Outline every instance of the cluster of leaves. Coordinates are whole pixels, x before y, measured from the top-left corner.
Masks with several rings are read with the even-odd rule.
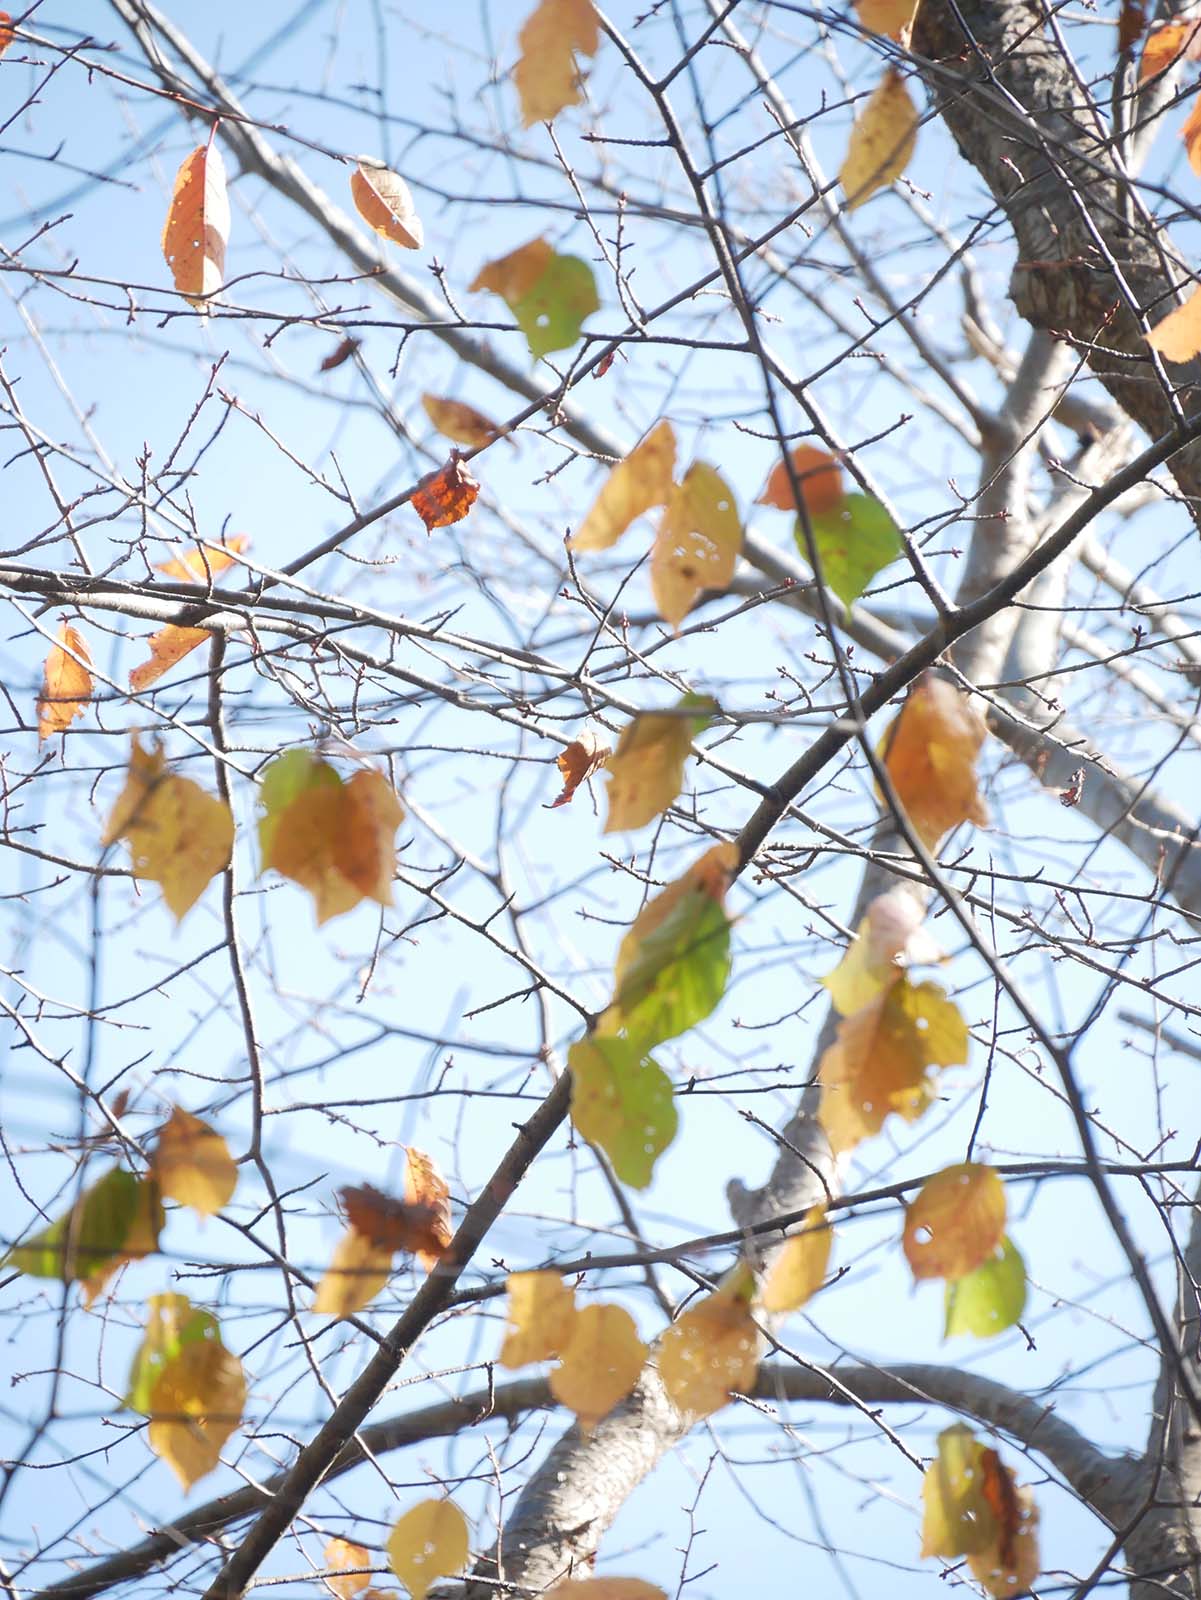
[[[953,1560],[966,1556],[971,1573],[990,1595],[1000,1600],[1027,1592],[1039,1574],[1038,1515],[1030,1488],[1017,1486],[1011,1469],[1003,1465],[996,1450],[981,1443],[962,1423],[940,1433],[937,1456],[923,1479],[923,1555]]]

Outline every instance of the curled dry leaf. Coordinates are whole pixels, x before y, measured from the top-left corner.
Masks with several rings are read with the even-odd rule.
[[[558,1273],[551,1271],[529,1271],[509,1275],[507,1280],[508,1300],[506,1333],[499,1358],[500,1364],[510,1370],[530,1363],[558,1357],[569,1342],[577,1314],[574,1294]]]
[[[992,1256],[1004,1237],[1007,1207],[1004,1186],[996,1170],[980,1163],[966,1162],[950,1166],[929,1178],[906,1210],[902,1244],[915,1280],[936,1277],[956,1279],[967,1275]]]
[[[648,1349],[638,1337],[636,1327],[628,1312],[616,1305],[592,1304],[578,1311],[567,1346],[562,1353],[560,1365],[550,1373],[550,1388],[556,1399],[576,1413],[583,1433],[590,1434],[598,1421],[633,1390],[646,1359]]]
[[[451,1241],[452,1233],[449,1188],[432,1157],[415,1147],[406,1147],[406,1168],[404,1184],[404,1202],[414,1213],[423,1212],[428,1215],[424,1239],[414,1252],[418,1263],[429,1273],[445,1253]]]
[[[1201,286],[1194,288],[1184,303],[1158,322],[1146,336],[1146,342],[1168,361],[1178,364],[1190,361],[1201,352]]]
[[[1181,137],[1185,145],[1188,160],[1193,172],[1201,175],[1201,95],[1194,104],[1193,109],[1181,130]]]
[[[512,75],[520,101],[523,126],[550,121],[563,109],[582,100],[575,52],[595,56],[599,41],[598,18],[592,0],[541,0],[524,24],[517,38],[521,52]]]
[[[422,406],[435,429],[453,442],[468,448],[477,448],[488,444],[500,437],[498,427],[479,411],[463,402],[426,393],[421,396]]]
[[[838,176],[846,198],[845,209],[849,212],[861,205],[873,194],[899,177],[906,167],[915,147],[919,116],[904,80],[896,69],[890,68],[853,125],[846,155]]]
[[[761,1335],[751,1316],[750,1299],[754,1282],[748,1268],[738,1268],[731,1283],[696,1302],[662,1335],[657,1360],[660,1376],[671,1399],[679,1410],[696,1420],[710,1415],[728,1403],[735,1393],[748,1393],[753,1389],[758,1372]]]
[[[317,371],[324,373],[335,370],[348,361],[361,346],[361,340],[347,335],[339,343],[320,363]]]
[[[82,715],[93,688],[90,654],[82,635],[65,621],[61,624],[45,663],[42,692],[37,702],[38,729],[39,741],[66,730],[75,718]]]
[[[342,1187],[337,1193],[350,1227],[377,1247],[393,1252],[400,1251],[440,1259],[449,1241],[447,1207],[436,1200],[411,1202],[394,1196],[369,1184]]]
[[[457,454],[452,454],[451,458],[441,469],[424,477],[412,494],[411,503],[423,521],[428,531],[460,521],[467,515],[479,495],[480,485]]]
[[[439,1579],[457,1574],[466,1564],[469,1551],[469,1527],[463,1514],[451,1500],[432,1499],[419,1503],[402,1516],[393,1527],[386,1546],[389,1562],[393,1572],[408,1589],[413,1600],[425,1600],[430,1587]]]
[[[873,899],[850,945],[836,969],[821,980],[838,1012],[844,1017],[853,1015],[894,983],[908,966],[940,962],[944,953],[923,926],[925,908],[917,886],[898,885]]]
[[[776,1254],[765,1276],[761,1293],[762,1307],[769,1313],[790,1312],[800,1308],[821,1288],[827,1277],[833,1240],[833,1227],[828,1223],[825,1206],[811,1207],[806,1215],[802,1231],[789,1238]]]
[[[177,289],[196,304],[220,289],[224,280],[225,259],[231,220],[224,165],[216,143],[199,146],[185,159],[178,171],[162,237],[162,249]]]
[[[611,754],[611,747],[601,741],[598,735],[588,729],[563,750],[555,760],[564,781],[564,786],[557,798],[545,808],[553,809],[571,802],[579,786],[588,779],[607,762]]]
[[[636,518],[654,507],[666,504],[672,495],[676,442],[673,428],[667,420],[661,420],[645,435],[628,455],[612,469],[596,501],[569,541],[570,548],[577,552],[607,549],[617,542]]]
[[[153,1160],[153,1169],[163,1195],[204,1215],[215,1215],[233,1197],[237,1182],[237,1167],[224,1138],[205,1122],[180,1107],[174,1107],[171,1116],[159,1133]]]
[[[381,164],[362,157],[350,177],[352,198],[360,215],[376,232],[407,249],[421,249],[424,237],[423,228],[407,184],[399,175]]]
[[[327,1542],[324,1551],[324,1559],[326,1568],[325,1583],[340,1600],[355,1600],[370,1584],[369,1572],[373,1565],[370,1553],[365,1547],[342,1538],[333,1538]]]
[[[742,540],[742,527],[733,495],[717,470],[699,461],[690,466],[682,482],[673,489],[652,550],[651,565],[652,592],[661,618],[677,629],[704,589],[723,589],[732,579]]]
[[[825,451],[807,444],[799,444],[790,453],[790,459],[806,509],[811,516],[836,509],[846,496],[841,467],[836,457]],[[791,512],[798,510],[786,463],[780,461],[774,466],[756,503]]]
[[[983,826],[989,817],[978,791],[974,763],[986,736],[986,726],[968,697],[943,678],[927,672],[911,689],[902,709],[883,742],[884,763],[892,785],[916,833],[933,850],[945,834],[964,820]]]

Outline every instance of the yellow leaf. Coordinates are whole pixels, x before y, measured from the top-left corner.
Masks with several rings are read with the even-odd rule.
[[[507,1328],[499,1359],[501,1366],[515,1369],[532,1362],[558,1357],[569,1341],[576,1317],[574,1293],[554,1271],[530,1271],[510,1274],[507,1280],[508,1296]]]
[[[907,1209],[902,1241],[904,1252],[916,1280],[934,1277],[957,1279],[975,1270],[992,1256],[1004,1237],[1007,1207],[1004,1186],[995,1168],[967,1161],[950,1166],[929,1178]]]
[[[373,1565],[370,1553],[364,1546],[339,1538],[327,1541],[324,1552],[324,1559],[327,1572],[325,1583],[340,1600],[352,1600],[368,1587],[370,1580],[368,1573],[362,1570]]]
[[[615,544],[635,519],[653,507],[666,504],[673,494],[673,471],[676,449],[674,430],[669,422],[661,420],[641,439],[632,452],[612,469],[595,503],[569,541],[570,548],[575,552],[603,550]]]
[[[732,1285],[722,1287],[694,1304],[662,1334],[657,1361],[660,1376],[670,1397],[680,1411],[698,1420],[711,1414],[727,1404],[735,1392],[748,1393],[754,1387],[759,1365],[760,1334],[752,1319],[747,1285],[740,1274]]]
[[[174,1107],[170,1118],[160,1131],[154,1158],[154,1172],[164,1196],[205,1215],[215,1215],[231,1199],[237,1185],[237,1167],[223,1138],[207,1124],[182,1108]]]
[[[592,0],[541,0],[518,34],[521,54],[514,68],[513,79],[519,95],[523,126],[550,121],[564,108],[582,101],[574,52],[595,55],[599,41],[598,19]]]
[[[691,741],[715,708],[712,700],[685,695],[672,713],[641,713],[622,730],[616,750],[607,763],[608,809],[604,833],[640,828],[660,814],[676,799],[682,786],[684,765],[691,751]]]
[[[420,249],[423,242],[423,228],[407,184],[399,175],[381,164],[362,157],[350,179],[352,198],[360,215],[376,232],[407,249]]]
[[[466,1565],[469,1551],[469,1527],[463,1514],[451,1500],[430,1500],[419,1503],[399,1519],[392,1529],[386,1548],[392,1570],[407,1588],[414,1600],[424,1600],[431,1585],[440,1578],[456,1574]]]
[[[202,542],[182,554],[162,563],[156,563],[156,569],[165,576],[185,582],[207,583],[235,563],[238,554],[248,548],[250,541],[247,535],[235,534],[217,545]]]
[[[74,719],[84,713],[85,703],[92,693],[91,659],[86,643],[76,629],[64,621],[60,626],[56,638],[45,662],[42,692],[37,702],[39,741],[66,730]]]
[[[208,630],[168,625],[149,637],[150,659],[132,670],[129,678],[130,688],[135,692],[142,692],[152,685],[177,663],[213,636]]]
[[[179,167],[162,237],[162,249],[177,289],[195,303],[220,289],[224,279],[225,258],[231,220],[223,161],[215,142],[197,147]]]
[[[884,764],[893,787],[916,833],[931,850],[949,830],[966,820],[982,826],[988,822],[988,813],[978,793],[974,763],[986,735],[985,723],[966,695],[940,676],[924,674],[911,689],[901,711],[883,740]]]
[[[1183,363],[1191,360],[1201,352],[1201,285],[1192,291],[1186,301],[1163,318],[1145,337],[1148,344],[1170,362]]]
[[[812,516],[836,509],[846,498],[841,466],[836,458],[825,451],[806,444],[799,444],[790,453],[791,464],[806,510]],[[774,466],[756,503],[791,512],[797,511],[797,502],[792,490],[792,483],[786,464],[782,460]]]
[[[853,211],[879,189],[888,185],[903,172],[914,150],[919,117],[903,78],[896,69],[889,69],[881,83],[870,97],[861,116],[855,121],[839,177],[846,199],[846,211]]]
[[[673,489],[652,550],[651,563],[652,592],[661,617],[677,628],[703,589],[723,589],[732,579],[742,538],[742,529],[733,495],[715,469],[698,461],[689,468],[682,482]]]
[[[315,1314],[341,1318],[351,1315],[367,1306],[387,1282],[392,1270],[393,1247],[379,1244],[351,1226],[343,1235],[336,1247],[329,1267],[319,1282],[312,1309]]]
[[[545,1600],[667,1600],[664,1592],[656,1586],[636,1578],[602,1577],[585,1579],[563,1579],[545,1594]]]
[[[608,761],[612,749],[591,731],[586,731],[562,751],[555,761],[565,783],[562,791],[548,808],[552,809],[570,803],[578,787]]]
[[[624,979],[638,958],[642,946],[665,923],[682,899],[696,891],[721,904],[737,870],[739,857],[738,846],[732,841],[725,841],[713,846],[678,879],[669,884],[645,905],[622,939],[615,962],[615,990],[620,991]]]
[[[546,271],[554,254],[552,247],[544,238],[537,238],[504,256],[486,264],[480,271],[469,287],[469,292],[488,291],[496,293],[510,305],[523,299],[534,287]]]
[[[214,1339],[187,1344],[162,1369],[151,1390],[148,1438],[152,1451],[172,1467],[186,1490],[217,1466],[222,1446],[240,1424],[247,1392],[241,1361]]]
[[[115,805],[102,838],[104,847],[123,837],[130,846],[134,876],[159,883],[169,908],[179,922],[212,878],[229,864],[234,832],[233,819],[227,805],[191,781],[166,771],[162,749],[145,752],[134,734],[126,784]]]
[[[996,1450],[981,1444],[964,1424],[957,1424],[938,1435],[938,1455],[923,1479],[923,1557],[937,1556],[950,1561],[966,1555],[973,1574],[997,1600],[1022,1594],[1034,1583],[1040,1570],[1037,1536],[1037,1511],[1029,1488],[1015,1486],[1013,1472],[1003,1465]]]
[[[870,1003],[878,994],[898,980],[906,966],[938,962],[944,954],[922,926],[925,912],[919,893],[902,884],[873,898],[852,942],[835,970],[821,980],[839,1014],[849,1017]]]
[[[500,436],[495,424],[477,410],[463,402],[439,397],[426,393],[421,396],[422,406],[435,429],[445,437],[468,448],[483,447]]]
[[[776,1255],[766,1275],[762,1290],[762,1305],[767,1312],[789,1312],[800,1308],[820,1289],[827,1276],[834,1231],[827,1221],[825,1206],[813,1206],[806,1215],[803,1232],[790,1237]]]
[[[638,1336],[632,1317],[621,1306],[592,1304],[578,1311],[559,1366],[550,1372],[550,1388],[556,1399],[576,1413],[582,1431],[587,1435],[604,1416],[634,1389],[646,1359],[647,1349]]]
[[[926,1110],[934,1088],[927,1076],[929,1067],[957,1065],[967,1061],[968,1030],[956,1006],[935,983],[913,984],[904,977],[861,1010],[839,1024],[835,1043],[826,1050],[818,1067],[822,1091],[820,1119],[835,1152],[847,1150],[878,1131],[891,1111],[912,1122]]]
[[[861,26],[871,32],[891,38],[899,42],[906,43],[910,34],[918,0],[856,0],[856,10]]]

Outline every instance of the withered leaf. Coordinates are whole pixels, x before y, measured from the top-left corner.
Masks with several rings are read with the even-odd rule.
[[[361,340],[351,336],[345,336],[330,353],[325,356],[319,365],[318,371],[323,373],[335,370],[348,361],[361,346]]]
[[[224,165],[215,140],[194,150],[184,161],[178,171],[162,237],[162,248],[177,290],[196,303],[220,289],[224,280],[225,259],[231,220]]]
[[[611,747],[590,730],[586,730],[562,751],[555,760],[564,781],[564,787],[558,797],[546,807],[552,809],[570,803],[580,785],[589,778],[607,762],[611,754]]]
[[[457,454],[453,454],[441,469],[424,477],[412,494],[411,503],[429,531],[458,522],[467,515],[480,493],[480,485]]]
[[[407,249],[420,249],[423,243],[423,228],[408,187],[402,177],[382,164],[361,157],[350,179],[352,198],[360,215],[376,232]]]
[[[37,704],[39,742],[66,730],[75,718],[82,715],[92,692],[91,659],[86,643],[78,630],[65,621],[60,626],[44,666],[43,688]]]

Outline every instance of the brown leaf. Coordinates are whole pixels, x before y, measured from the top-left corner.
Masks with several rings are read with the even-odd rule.
[[[570,803],[578,787],[589,778],[607,762],[612,752],[610,746],[601,742],[600,737],[590,731],[585,731],[562,751],[555,760],[564,781],[562,792],[546,808],[553,809]]]
[[[15,33],[12,24],[12,19],[10,13],[6,11],[0,11],[0,56],[2,56],[12,43],[15,37]]]
[[[392,882],[395,866],[394,836],[404,817],[404,811],[395,792],[382,774],[372,769],[360,769],[342,788],[339,823],[332,840],[333,865],[361,894],[387,906],[392,905]]]
[[[237,556],[248,548],[250,541],[248,535],[234,534],[217,545],[198,543],[181,556],[175,556],[163,563],[156,563],[155,569],[166,576],[190,583],[207,583],[235,563]]]
[[[363,157],[350,177],[352,198],[359,213],[376,232],[407,249],[420,249],[423,243],[423,228],[407,184],[399,175],[382,165]]]
[[[458,522],[466,516],[478,497],[481,486],[456,454],[452,454],[445,466],[422,479],[412,495],[411,502],[429,531]]]
[[[612,469],[595,503],[569,541],[572,551],[589,551],[606,549],[616,543],[635,519],[653,507],[666,504],[672,495],[676,441],[671,423],[661,420],[641,439],[630,454]]]
[[[903,172],[914,150],[919,119],[918,113],[901,74],[891,67],[855,122],[839,177],[846,199],[845,211],[853,211],[879,189],[887,186]]]
[[[231,220],[223,161],[215,141],[194,150],[180,166],[162,237],[162,249],[177,289],[195,303],[220,289],[224,280],[225,258]]]
[[[967,1161],[950,1166],[928,1179],[907,1209],[901,1245],[916,1281],[936,1276],[951,1280],[968,1275],[992,1256],[1004,1237],[1007,1207],[1004,1186],[995,1168]]]
[[[1183,363],[1191,360],[1201,352],[1201,286],[1193,289],[1186,301],[1163,318],[1145,337],[1147,343],[1171,363]]]
[[[361,345],[361,340],[347,335],[339,343],[320,363],[318,371],[323,373],[335,370],[351,358]]]
[[[835,509],[846,498],[841,467],[836,457],[811,445],[799,444],[789,454],[806,509],[811,516]],[[797,511],[786,464],[781,460],[774,466],[756,503],[791,512]]]
[[[523,126],[550,121],[564,108],[582,101],[575,51],[594,56],[599,42],[598,18],[592,0],[542,0],[523,25],[518,37],[521,54],[512,73],[520,100]]]
[[[404,1184],[404,1202],[415,1212],[426,1211],[431,1214],[426,1231],[428,1237],[424,1245],[414,1252],[419,1263],[429,1273],[445,1253],[452,1239],[450,1200],[448,1185],[431,1157],[415,1147],[406,1147],[406,1168]]]
[[[340,1600],[352,1600],[369,1586],[370,1575],[361,1569],[370,1569],[373,1565],[370,1553],[365,1547],[341,1538],[334,1538],[327,1542],[324,1552],[324,1559],[327,1572],[325,1583]]]
[[[968,697],[942,677],[927,673],[915,683],[883,743],[884,763],[891,783],[916,833],[932,851],[946,833],[965,820],[985,826],[989,815],[978,793],[974,763],[986,736],[986,725]]]
[[[82,715],[93,688],[90,653],[80,633],[64,620],[59,629],[44,666],[43,688],[37,704],[39,742],[66,729],[75,718]]]
[[[339,1188],[338,1197],[350,1227],[375,1247],[394,1253],[399,1250],[417,1255],[428,1254],[440,1258],[448,1241],[445,1212],[438,1202],[411,1204],[369,1184]]]
[[[1122,0],[1118,23],[1118,39],[1117,46],[1118,54],[1122,55],[1131,50],[1142,36],[1147,25],[1146,8],[1146,0]]]
[[[516,1369],[530,1363],[558,1357],[569,1342],[577,1315],[574,1293],[555,1271],[529,1271],[509,1275],[507,1280],[508,1296],[507,1328],[499,1359],[501,1365],[509,1369]]]
[[[237,1167],[224,1138],[206,1123],[180,1107],[174,1107],[170,1118],[160,1131],[154,1156],[153,1170],[164,1196],[205,1215],[214,1215],[231,1200],[237,1184]]]
[[[149,688],[176,664],[213,637],[209,630],[190,628],[169,624],[149,638],[150,659],[131,670],[129,678],[131,691],[141,692]]]
[[[484,265],[468,288],[469,292],[488,291],[496,293],[510,305],[523,299],[543,276],[554,254],[552,247],[544,238],[537,238],[502,257]]]
[[[463,402],[439,397],[426,393],[421,396],[422,405],[430,421],[437,431],[457,444],[470,448],[482,447],[501,437],[497,426],[479,411]]]

